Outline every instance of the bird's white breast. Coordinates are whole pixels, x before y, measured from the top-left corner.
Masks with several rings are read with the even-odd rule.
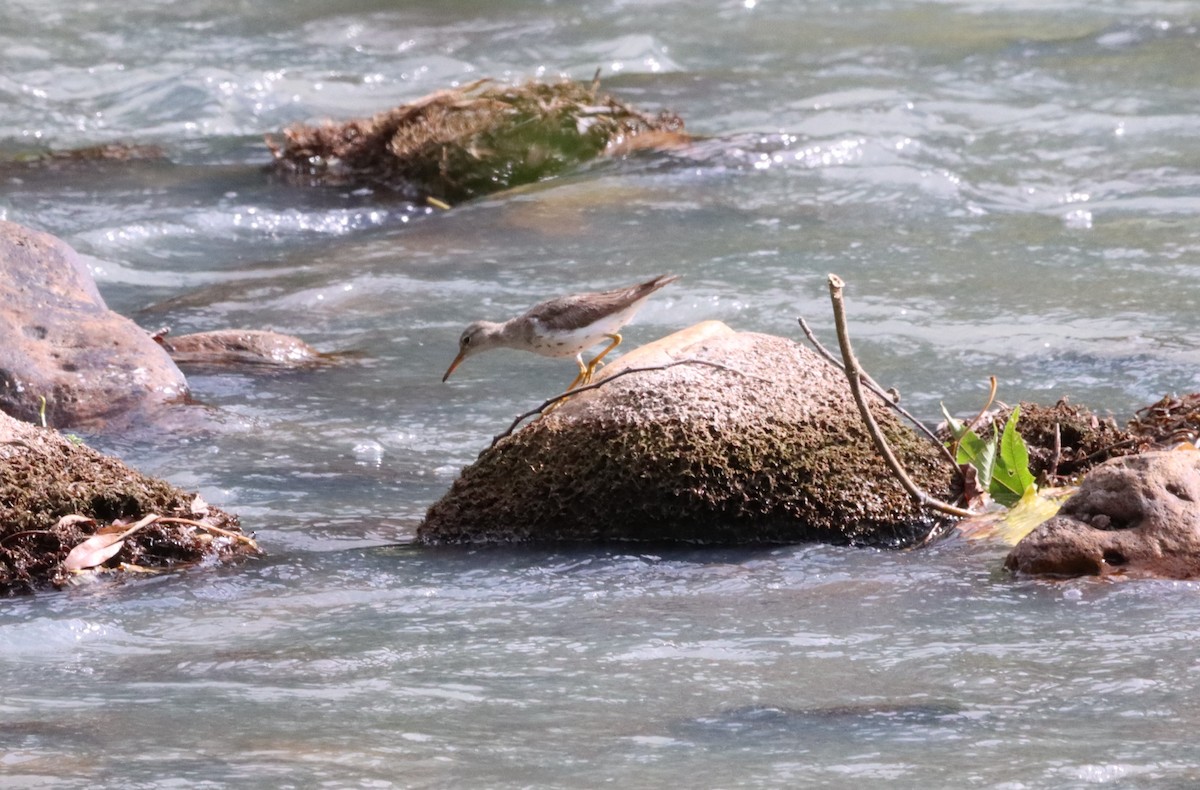
[[[616,334],[626,324],[641,305],[640,301],[621,311],[605,317],[585,327],[565,332],[550,332],[538,321],[533,321],[532,344],[530,350],[543,356],[554,357],[574,356],[594,346],[607,341],[606,335]]]

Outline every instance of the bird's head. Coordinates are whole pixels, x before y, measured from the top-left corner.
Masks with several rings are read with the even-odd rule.
[[[486,321],[476,321],[466,327],[459,339],[459,349],[457,355],[443,376],[442,381],[446,381],[463,360],[472,355],[488,349],[494,345],[493,340],[500,325]]]

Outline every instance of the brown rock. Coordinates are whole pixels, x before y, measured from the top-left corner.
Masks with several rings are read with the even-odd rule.
[[[109,419],[132,410],[182,399],[188,391],[183,374],[148,334],[131,321],[107,309],[88,271],[73,249],[56,237],[0,220],[0,410],[25,421],[38,422],[44,396],[46,423],[58,427],[101,427]]]
[[[1065,502],[1059,513],[1026,536],[1008,555],[1005,566],[1022,574],[1067,577],[1085,575],[1108,576],[1113,574],[1183,579],[1200,577],[1200,452],[1162,451],[1112,459],[1089,472],[1077,493]]]
[[[266,366],[282,368],[302,368],[322,364],[326,357],[298,338],[266,330],[232,329],[197,333],[172,337],[156,336],[157,340],[177,364],[222,367],[249,366]]]
[[[604,370],[604,386],[575,395],[561,407],[484,451],[429,511],[417,537],[423,543],[543,541],[674,541],[700,543],[774,543],[818,541],[896,546],[920,540],[934,524],[893,479],[862,426],[842,372],[790,339],[738,332],[711,321],[632,352]],[[877,415],[886,435],[914,478],[934,495],[945,496],[953,473],[934,446],[896,421],[877,398]],[[662,370],[627,373],[622,371],[689,360]]]

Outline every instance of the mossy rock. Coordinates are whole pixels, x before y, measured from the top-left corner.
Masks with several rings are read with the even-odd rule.
[[[562,406],[484,451],[427,514],[417,540],[427,544],[547,541],[669,541],[722,544],[790,543],[811,541],[900,547],[922,539],[939,522],[918,507],[893,478],[862,425],[843,373],[809,350],[786,338],[738,332],[710,321],[632,352],[606,369],[602,386],[573,396]],[[934,445],[894,419],[880,399],[873,398],[877,420],[912,477],[932,495],[947,497],[954,473]],[[628,372],[645,366],[661,369]]]
[[[100,528],[115,521],[135,522],[151,514],[203,524],[204,528],[169,520],[153,523],[125,539],[121,551],[104,564],[111,569],[123,564],[145,570],[162,570],[259,554],[255,543],[239,529],[237,517],[205,504],[193,494],[138,472],[119,461],[69,439],[54,430],[30,425],[0,413],[0,594],[30,592],[42,587],[61,586],[73,577],[62,563],[71,551]],[[63,517],[82,516],[88,520]]]
[[[685,139],[682,119],[670,113],[647,115],[613,97],[599,94],[597,82],[586,84],[570,81],[508,85],[482,80],[460,88],[443,90],[370,117],[315,125],[295,125],[284,130],[282,140],[266,139],[274,157],[273,170],[294,182],[316,185],[376,185],[413,200],[435,199],[451,204],[550,177],[596,157],[611,146],[626,151],[640,147],[630,142],[645,137],[649,147],[670,147]]]

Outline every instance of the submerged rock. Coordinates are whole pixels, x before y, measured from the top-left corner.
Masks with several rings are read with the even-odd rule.
[[[1059,512],[1024,538],[1007,556],[1006,567],[1022,574],[1057,577],[1127,575],[1181,579],[1200,578],[1200,451],[1160,451],[1113,459],[1092,470],[1084,479],[1077,493],[1065,502]]]
[[[206,504],[196,496],[134,470],[54,431],[24,423],[0,413],[0,594],[32,591],[44,586],[65,584],[73,575],[64,562],[73,550],[107,524],[119,519],[128,524],[155,513],[163,517],[126,538],[113,557],[100,563],[112,568],[121,563],[157,570],[190,565],[206,560],[226,560],[260,553],[252,540],[240,531],[236,517]],[[182,519],[202,526],[171,520]]]
[[[185,377],[152,338],[136,324],[108,309],[85,265],[71,247],[53,236],[0,220],[0,410],[28,422],[39,421],[43,414],[48,425],[59,427],[101,427],[106,421],[132,410],[182,400],[188,392]]]
[[[264,366],[288,369],[312,367],[324,363],[327,358],[300,339],[269,330],[229,329],[166,337],[165,330],[153,337],[163,347],[177,364],[216,367],[229,367]]]
[[[862,703],[808,709],[766,705],[755,705],[725,710],[677,722],[670,728],[672,734],[685,736],[690,740],[719,741],[750,736],[765,738],[774,736],[791,740],[802,738],[806,745],[818,740],[843,741],[848,738],[881,737],[892,731],[910,736],[914,727],[942,726],[962,717],[962,706],[949,702],[913,701],[905,702]]]
[[[603,371],[603,386],[572,396],[563,406],[494,444],[463,472],[447,494],[430,508],[417,536],[422,543],[541,541],[680,541],[702,543],[784,543],[810,541],[900,546],[919,540],[935,525],[892,477],[862,425],[843,373],[809,350],[786,338],[739,332],[710,321],[630,353]],[[947,494],[953,472],[935,447],[898,422],[879,399],[873,398],[881,427],[913,478],[935,497]],[[664,369],[632,372],[636,368],[664,365]]]

